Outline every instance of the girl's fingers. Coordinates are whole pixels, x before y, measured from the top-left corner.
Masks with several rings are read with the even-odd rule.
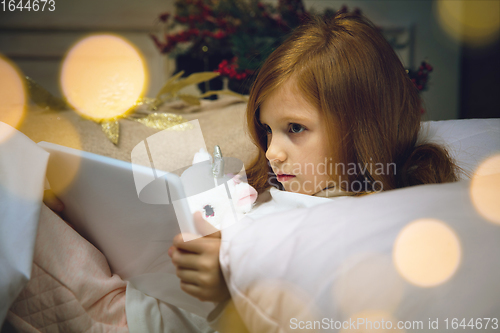
[[[181,279],[181,283],[191,284],[196,286],[199,287],[200,285],[199,276],[200,276],[199,272],[195,270],[185,269],[181,269],[177,268],[176,275]]]
[[[203,250],[203,246],[197,242],[199,239],[192,240],[188,242],[184,242],[182,235],[183,234],[179,234],[174,237],[173,242],[173,246],[174,246],[179,249],[190,252],[195,253],[201,253]]]
[[[195,270],[199,269],[199,256],[200,255],[187,252],[180,250],[174,250],[171,257],[174,265],[179,268],[190,269]]]
[[[173,245],[179,249],[190,252],[195,253],[201,253],[219,251],[220,245],[220,238],[212,237],[204,237],[192,240],[188,242],[183,242],[182,234],[179,234],[174,237],[173,241]]]
[[[205,300],[204,290],[198,286],[193,284],[187,283],[181,281],[180,286],[183,291],[201,300],[201,301],[205,301],[206,299]]]
[[[180,286],[183,291],[197,298],[202,301],[221,302],[226,300],[231,297],[226,285],[224,284],[223,288],[219,289],[210,289],[204,288],[194,284],[186,283],[181,280]]]

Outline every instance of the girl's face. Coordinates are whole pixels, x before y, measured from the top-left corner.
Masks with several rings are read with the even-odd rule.
[[[299,94],[293,85],[293,81],[290,80],[281,87],[272,93],[260,106],[260,116],[259,120],[267,131],[267,146],[266,156],[278,180],[283,186],[286,191],[312,195],[328,187],[331,183],[331,173],[332,153],[329,149],[327,131],[323,118],[318,110],[312,106]]]

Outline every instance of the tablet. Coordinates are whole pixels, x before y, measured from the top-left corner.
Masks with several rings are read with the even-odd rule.
[[[39,142],[40,146],[50,153],[46,175],[51,188],[65,205],[64,218],[73,225],[76,230],[104,254],[113,273],[126,280],[143,293],[163,301],[204,317],[215,307],[212,302],[202,302],[180,290],[180,281],[176,274],[176,269],[168,255],[168,250],[175,235],[181,232],[197,233],[192,221],[192,217],[180,178],[174,174],[46,142]]]
[[[151,180],[151,175],[157,175],[156,170],[146,167],[46,142],[39,142],[40,146],[50,153],[46,175],[51,188],[65,205],[65,219],[84,237],[100,250],[106,257],[113,272],[124,278],[154,271],[158,257],[166,253],[172,242],[173,237],[182,231],[195,233],[191,213],[184,195],[184,191],[179,177],[176,174],[161,172],[162,176],[155,179],[146,185],[138,186],[137,181]]]

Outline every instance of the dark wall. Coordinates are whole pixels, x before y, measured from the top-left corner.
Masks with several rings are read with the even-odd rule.
[[[461,70],[462,75],[461,80],[461,89],[460,118],[500,118],[500,40],[498,40],[488,47],[479,49],[467,47],[463,47]]]

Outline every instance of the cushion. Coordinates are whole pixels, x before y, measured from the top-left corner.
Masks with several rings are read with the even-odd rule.
[[[45,205],[42,205],[36,240],[31,277],[26,286],[11,306],[6,319],[18,330],[24,332],[88,332],[92,331],[107,332],[128,332],[127,321],[125,309],[125,296],[126,282],[116,275],[111,273],[105,257],[92,245],[82,237]]]
[[[467,120],[457,120],[435,121],[423,122],[420,137],[420,142],[429,141],[437,143],[445,146],[458,165],[463,171],[461,175],[463,179],[470,178],[471,174],[479,165],[481,161],[500,149],[500,119],[469,119]]]

